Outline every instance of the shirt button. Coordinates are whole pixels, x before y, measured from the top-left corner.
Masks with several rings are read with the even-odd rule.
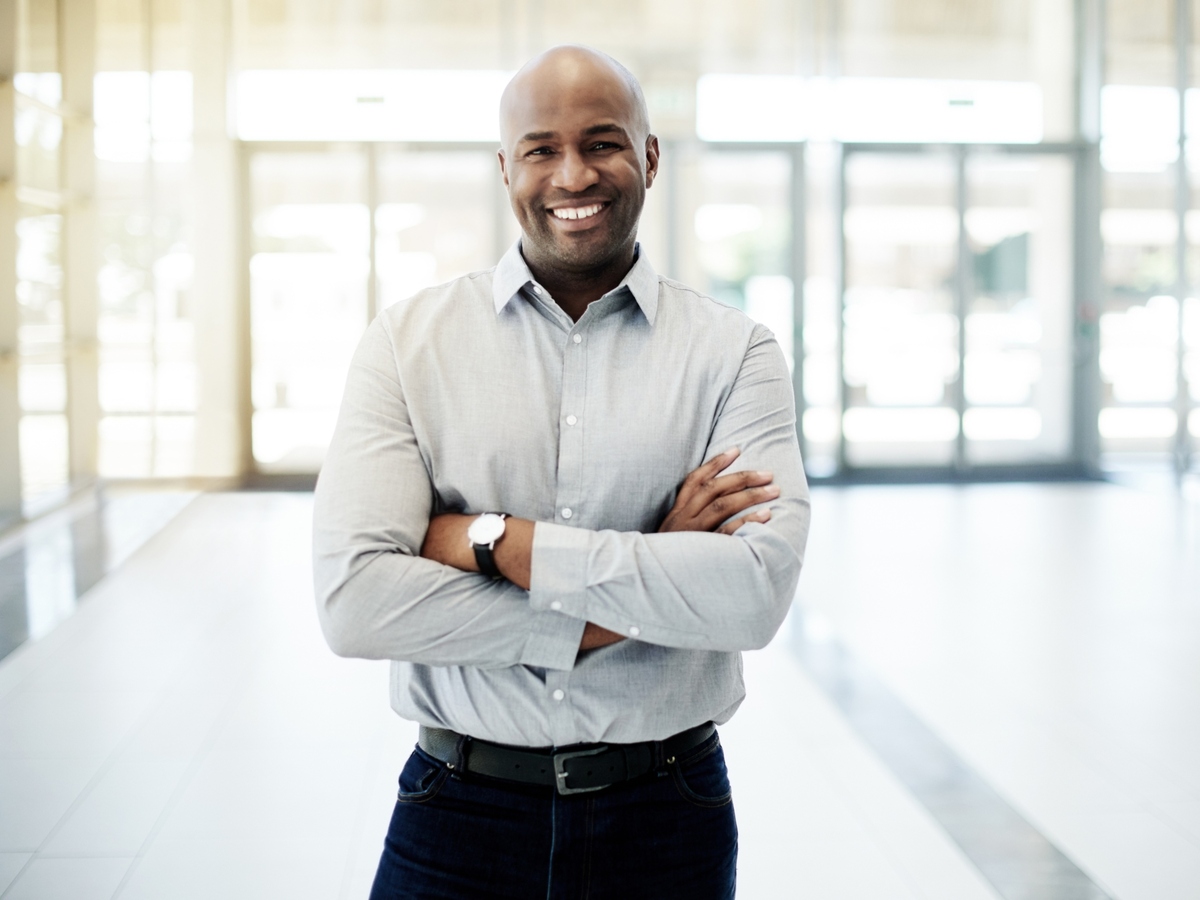
[[[630,635],[634,637],[638,636],[640,633],[640,629],[636,626],[630,626],[629,631]]]
[[[561,701],[564,699],[565,695],[564,691],[560,689],[553,690],[552,696],[555,701]]]
[[[542,288],[536,284],[532,286],[533,293],[540,295],[542,292]]]
[[[574,426],[578,421],[577,417],[573,415],[566,416],[566,423],[571,426]]]
[[[573,342],[577,344],[581,343],[582,339],[581,334],[575,333],[572,337]]]
[[[568,508],[562,508],[561,514],[564,519],[569,519],[572,517],[573,513],[572,509]]]
[[[550,609],[554,611],[560,611],[562,608],[562,603],[559,601],[554,601],[550,603]]]

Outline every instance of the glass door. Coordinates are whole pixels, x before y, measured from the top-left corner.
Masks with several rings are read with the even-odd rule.
[[[516,234],[515,222],[508,212],[493,146],[437,146],[370,144],[285,146],[251,145],[247,151],[251,365],[252,448],[255,471],[269,475],[313,475],[319,470],[334,428],[350,360],[365,328],[379,310],[408,298],[421,289],[494,264]]]
[[[843,164],[841,366],[842,390],[842,468],[911,467],[966,470],[972,467],[1067,463],[1071,450],[1072,345],[1073,159],[1067,152],[960,146],[940,148],[847,148]]]
[[[314,473],[319,469],[332,433],[350,360],[367,321],[370,236],[366,157],[359,148],[298,152],[255,152],[249,160],[251,373],[253,459],[258,470],[267,473]]]
[[[1069,159],[1058,155],[975,154],[966,159],[965,235],[970,266],[966,281],[963,431],[967,464],[1062,462],[1070,453],[1072,357],[1072,167]]]
[[[958,236],[955,159],[948,153],[854,153],[847,156],[844,166],[842,359],[843,409],[842,419],[843,465],[856,468],[886,465],[948,466],[954,462],[958,423],[955,396],[958,373],[958,321],[955,313]]]
[[[783,149],[705,149],[686,164],[682,208],[677,212],[680,230],[690,232],[683,254],[683,280],[720,301],[745,311],[750,317],[772,329],[790,366],[794,369],[794,281],[792,268],[793,218],[792,202],[793,154]]]
[[[508,212],[495,153],[488,150],[453,150],[441,151],[382,147],[378,152],[378,194],[374,211],[376,268],[378,283],[378,309],[384,309],[421,289],[494,265],[516,234],[515,220]]]

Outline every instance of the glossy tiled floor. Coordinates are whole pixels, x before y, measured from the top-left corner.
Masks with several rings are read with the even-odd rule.
[[[997,889],[947,832],[927,791],[912,788],[893,751],[845,699],[855,671],[874,673],[877,702],[911,714],[933,741],[1077,868],[1093,895],[1150,900],[1200,899],[1200,504],[1111,485],[827,489],[815,495],[815,525],[797,613],[771,648],[747,656],[749,699],[723,733],[734,781],[742,838],[739,897],[966,900],[1017,896],[1021,879]],[[0,897],[11,898],[256,898],[364,898],[392,802],[395,775],[416,734],[386,708],[386,665],[334,658],[315,627],[308,567],[309,496],[218,494],[197,497],[158,534],[94,586],[60,623],[0,661]],[[825,645],[853,663],[835,686],[801,650]]]

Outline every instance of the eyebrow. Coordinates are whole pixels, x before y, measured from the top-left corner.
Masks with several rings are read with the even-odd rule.
[[[589,136],[608,133],[616,133],[625,134],[625,129],[614,123],[602,123],[585,128],[584,135]],[[554,139],[558,136],[558,132],[552,131],[529,132],[520,138],[520,142],[534,142]]]

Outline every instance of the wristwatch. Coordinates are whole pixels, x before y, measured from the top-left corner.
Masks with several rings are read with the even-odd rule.
[[[503,577],[494,561],[493,550],[495,543],[504,535],[506,526],[505,519],[508,514],[489,512],[480,515],[469,525],[467,534],[469,542],[473,548],[477,564],[481,572],[491,578],[498,579]]]

